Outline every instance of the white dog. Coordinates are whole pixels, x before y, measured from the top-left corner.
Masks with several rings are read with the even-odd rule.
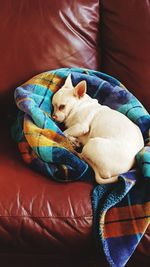
[[[86,94],[86,81],[80,81],[74,88],[71,79],[71,75],[69,75],[66,80],[64,85],[53,96],[52,102],[54,109],[52,117],[58,122],[64,122],[66,129],[64,133],[70,140],[73,144],[77,146],[81,143],[83,147],[81,154],[81,156],[94,170],[97,183],[109,183],[117,181],[119,174],[126,172],[133,167],[135,160],[135,156],[140,149],[144,146],[143,138],[140,129],[129,119],[124,115],[106,106],[99,104],[97,100],[92,98]]]

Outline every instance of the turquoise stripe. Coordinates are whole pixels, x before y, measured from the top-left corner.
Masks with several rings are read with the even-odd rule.
[[[95,98],[98,94],[100,90],[105,83],[108,83],[106,81],[102,81],[96,91],[93,95],[93,98]]]

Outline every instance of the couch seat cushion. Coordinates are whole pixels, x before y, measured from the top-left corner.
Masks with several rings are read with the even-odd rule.
[[[8,129],[4,129],[4,133],[2,133],[2,139],[0,158],[0,250],[5,251],[12,250],[33,252],[34,251],[46,252],[67,251],[80,251],[81,249],[86,251],[92,243],[92,217],[91,198],[92,184],[83,182],[58,183],[47,178],[35,172],[23,163],[19,153],[9,134]]]

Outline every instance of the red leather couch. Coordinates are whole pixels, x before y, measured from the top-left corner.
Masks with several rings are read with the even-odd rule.
[[[146,0],[126,1],[114,0],[78,0],[74,1],[68,0],[33,0],[29,1],[23,0],[0,0],[0,114],[1,118],[0,137],[1,142],[0,149],[0,266],[50,266],[54,267],[59,266],[82,267],[107,266],[103,254],[96,255],[92,231],[92,219],[91,196],[93,185],[89,183],[77,182],[65,184],[60,184],[50,180],[30,169],[23,162],[17,148],[10,135],[10,127],[16,114],[13,93],[15,88],[36,74],[48,70],[64,67],[82,67],[100,70],[114,76],[124,83],[128,88],[132,92],[140,99],[147,109],[150,109],[150,3]],[[150,266],[150,229],[149,227],[127,266]]]

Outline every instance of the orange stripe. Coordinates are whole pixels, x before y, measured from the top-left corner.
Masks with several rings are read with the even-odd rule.
[[[109,210],[106,214],[106,217],[104,213],[104,215],[100,221],[100,225],[101,223],[103,228],[104,226],[104,236],[105,238],[121,236],[135,233],[136,234],[140,233],[144,231],[146,226],[150,220],[150,218],[141,218],[146,216],[150,216],[150,202],[148,202],[142,205],[136,205],[124,207],[115,207]]]
[[[63,147],[71,151],[72,152],[74,152],[74,150],[71,144],[67,139],[67,138],[49,129],[42,129],[38,127],[29,119],[25,118],[24,121],[24,133],[27,140],[31,147],[50,146]]]
[[[50,74],[43,73],[45,74],[41,74],[36,76],[29,80],[25,83],[24,82],[23,86],[26,85],[30,85],[30,84],[42,86],[47,88],[51,88],[49,89],[54,92],[58,90],[62,85],[64,81],[63,80],[61,77],[55,75],[54,77],[54,75],[49,73]]]
[[[26,142],[23,141],[19,143],[18,146],[19,149],[22,155],[23,160],[28,164],[29,164],[31,163],[33,159],[37,158],[37,156],[34,151],[31,151],[29,144]]]
[[[114,221],[124,220],[129,218],[132,217],[132,218],[140,216],[141,217],[143,217],[148,214],[150,215],[150,202],[148,202],[146,203],[141,205],[139,204],[138,206],[138,204],[130,206],[122,207],[115,207],[111,209],[108,211],[105,219],[105,223],[108,223]]]
[[[111,224],[105,225],[103,235],[104,238],[120,237],[125,235],[129,235],[136,234],[144,232],[149,223],[149,219],[145,218],[141,219],[139,219],[139,220],[133,223],[133,221],[129,222],[131,221],[118,222]]]

